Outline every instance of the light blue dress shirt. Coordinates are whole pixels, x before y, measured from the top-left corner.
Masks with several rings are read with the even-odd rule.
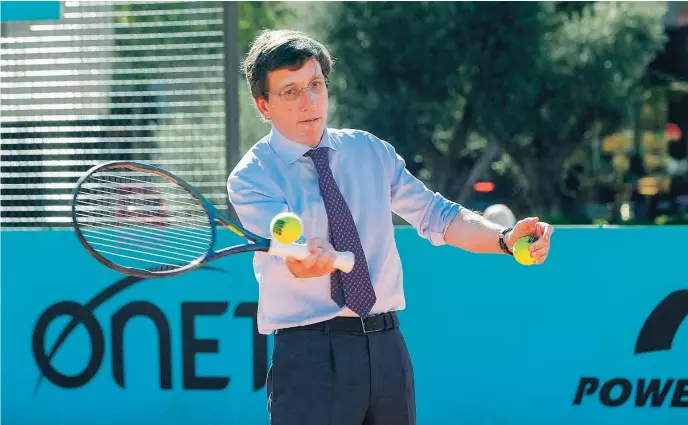
[[[405,162],[390,144],[365,131],[344,129],[325,129],[319,145],[331,148],[330,165],[337,184],[351,210],[367,260],[377,300],[371,314],[404,309],[403,271],[395,240],[392,211],[403,218],[417,230],[418,234],[434,245],[444,245],[444,232],[461,207],[429,189],[406,169]],[[304,225],[304,239],[319,238],[328,240],[328,222],[325,207],[319,190],[317,173],[311,158],[303,156],[310,148],[287,139],[273,127],[270,133],[251,148],[232,171],[227,182],[228,195],[243,226],[255,234],[270,238],[269,225],[273,217],[280,212],[292,212],[301,217]],[[287,267],[284,260],[264,253],[255,253],[253,264],[259,288],[257,320],[259,332],[267,334],[279,329],[323,321],[338,316],[356,316],[346,306],[341,308],[330,298],[330,275],[306,279],[295,277]]]

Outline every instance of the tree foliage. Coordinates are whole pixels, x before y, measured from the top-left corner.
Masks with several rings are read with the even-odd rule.
[[[391,142],[406,159],[412,172],[449,197],[457,199],[481,150],[508,154],[534,211],[544,214],[559,204],[559,176],[566,160],[575,149],[623,125],[643,90],[647,66],[662,47],[663,39],[662,19],[665,9],[663,3],[585,2],[581,5],[570,2],[438,2],[343,2],[329,8],[331,20],[327,42],[337,60],[333,80],[333,91],[338,119],[347,126],[365,128]]]

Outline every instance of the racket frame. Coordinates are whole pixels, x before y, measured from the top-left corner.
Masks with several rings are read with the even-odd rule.
[[[73,191],[71,214],[76,236],[84,248],[97,260],[104,265],[121,273],[142,278],[167,277],[182,274],[197,268],[210,261],[227,256],[239,253],[252,252],[263,252],[282,257],[292,256],[301,260],[310,254],[306,246],[299,244],[284,244],[272,239],[264,238],[249,231],[236,223],[216,208],[194,187],[175,175],[159,167],[134,161],[109,161],[95,165],[79,178]],[[158,175],[180,186],[200,202],[201,206],[208,216],[211,234],[209,246],[205,253],[198,258],[183,266],[171,270],[155,272],[136,269],[121,266],[109,260],[92,248],[83,235],[77,220],[77,207],[78,199],[82,185],[96,172],[117,169],[137,170]],[[246,239],[251,243],[234,245],[217,250],[213,250],[217,237],[217,223],[221,224],[239,236]],[[353,269],[355,259],[353,254],[349,252],[338,252],[335,267],[347,273]]]

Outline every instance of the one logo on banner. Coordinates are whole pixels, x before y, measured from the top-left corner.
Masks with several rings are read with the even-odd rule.
[[[126,387],[126,371],[124,333],[125,326],[133,318],[147,318],[155,327],[157,335],[153,334],[151,339],[158,343],[159,388],[172,390],[173,358],[181,360],[182,387],[187,390],[222,390],[230,384],[230,376],[198,376],[196,354],[205,353],[218,353],[218,339],[199,338],[196,333],[196,320],[203,316],[223,316],[230,308],[229,302],[182,302],[180,307],[181,313],[181,330],[174,332],[169,320],[161,309],[149,301],[134,301],[124,304],[106,320],[100,321],[94,314],[94,310],[103,303],[142,280],[135,277],[126,277],[106,288],[85,304],[69,301],[60,301],[50,306],[38,317],[33,330],[32,347],[33,355],[40,372],[35,388],[38,392],[44,377],[61,388],[78,388],[87,385],[102,367],[107,345],[111,348],[111,370],[113,381],[122,388]],[[258,390],[264,386],[268,366],[267,337],[258,333],[256,319],[257,304],[253,302],[237,304],[232,317],[253,319],[253,344],[245,349],[252,349],[253,367],[253,391]],[[91,354],[85,365],[76,373],[69,374],[58,369],[53,360],[69,336],[80,325],[84,327],[88,335],[89,344],[83,344],[83,351]],[[55,321],[65,315],[69,320],[52,344],[48,346],[48,330]],[[104,326],[109,326],[111,340],[106,345]],[[172,346],[181,346],[181,353],[172,353]],[[181,342],[172,344],[173,335],[179,335]],[[210,266],[200,270],[218,270]],[[248,344],[236,344],[243,347]]]
[[[580,405],[586,402],[598,402],[607,407],[617,407],[627,405],[632,405],[639,408],[644,407],[651,407],[688,408],[688,376],[666,378],[652,377],[642,378],[614,377],[605,379],[598,377],[580,377],[572,405]],[[688,320],[688,290],[681,290],[672,293],[659,303],[646,320],[636,341],[635,355],[643,355],[660,351],[669,351],[683,322]],[[688,353],[676,353],[685,359]]]

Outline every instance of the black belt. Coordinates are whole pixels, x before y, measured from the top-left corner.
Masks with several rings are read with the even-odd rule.
[[[398,317],[396,312],[388,312],[365,317],[336,317],[329,320],[312,324],[277,330],[281,332],[292,330],[327,330],[335,332],[368,333],[396,329],[400,326]]]

